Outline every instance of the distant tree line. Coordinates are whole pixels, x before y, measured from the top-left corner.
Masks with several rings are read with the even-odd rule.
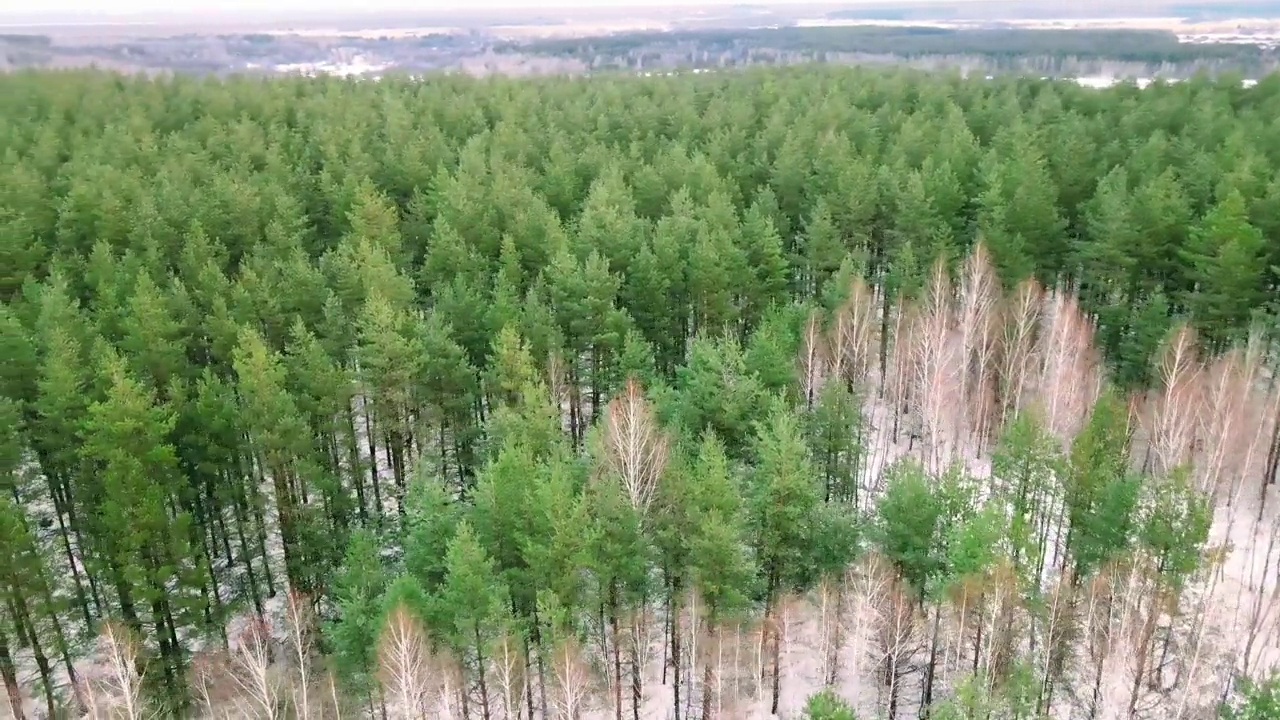
[[[995,58],[1038,56],[1055,58],[1106,59],[1152,63],[1185,63],[1201,60],[1229,60],[1251,69],[1275,64],[1275,53],[1254,45],[1223,43],[1182,43],[1172,32],[1149,30],[953,29],[928,26],[908,27],[855,26],[851,27],[794,27],[617,34],[604,37],[542,40],[512,46],[526,51],[588,59],[597,56],[621,56],[637,52],[692,45],[713,53],[732,52],[746,48],[809,53],[859,53],[913,57],[929,55],[968,55]]]

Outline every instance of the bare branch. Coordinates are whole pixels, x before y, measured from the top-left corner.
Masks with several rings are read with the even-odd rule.
[[[1157,462],[1155,470],[1162,473],[1167,472],[1180,465],[1188,459],[1192,450],[1192,441],[1200,408],[1199,376],[1201,371],[1196,352],[1195,335],[1188,325],[1184,325],[1175,332],[1164,346],[1156,363],[1156,375],[1160,384],[1159,393],[1154,397],[1151,410],[1152,420],[1150,439]],[[1223,383],[1228,381],[1230,372],[1222,372],[1218,379]],[[1216,412],[1213,420],[1222,419]]]
[[[1024,407],[1028,390],[1029,374],[1035,350],[1036,329],[1039,319],[1042,290],[1033,280],[1027,279],[1020,284],[1008,302],[1003,314],[1005,318],[1003,344],[1000,366],[1000,403],[1002,410],[1002,425]]]
[[[411,720],[424,716],[432,692],[431,681],[433,670],[433,663],[427,637],[420,624],[407,609],[402,606],[392,611],[382,631],[378,649],[379,676],[385,693],[389,700],[389,716]]]
[[[826,367],[828,363],[828,351],[825,340],[821,332],[821,313],[815,309],[810,315],[806,323],[798,360],[799,376],[807,407],[812,408],[823,383],[827,379]]]
[[[657,489],[658,481],[667,464],[668,456],[668,440],[659,423],[638,382],[631,378],[627,383],[623,393],[609,404],[605,420],[605,461],[610,470],[618,477],[633,507],[642,514],[646,513]]]
[[[934,472],[939,472],[950,463],[952,454],[951,434],[958,418],[954,416],[958,405],[955,393],[961,373],[955,346],[952,342],[951,301],[951,288],[946,266],[941,259],[935,264],[925,304],[917,319],[912,356],[914,382],[927,450],[928,467]]]
[[[554,710],[556,720],[581,720],[587,707],[591,692],[591,676],[588,668],[582,657],[581,650],[573,639],[566,639],[557,644],[552,661],[555,687],[551,704]]]
[[[1039,346],[1040,367],[1039,398],[1048,427],[1065,445],[1071,442],[1082,427],[1101,390],[1101,361],[1095,349],[1093,323],[1079,308],[1073,293],[1062,290],[1055,290],[1045,298]]]
[[[313,680],[311,661],[314,648],[315,618],[310,598],[292,589],[288,595],[285,608],[285,619],[288,649],[297,675],[295,703],[298,720],[310,720],[312,713],[310,691]]]
[[[833,320],[829,339],[831,375],[842,378],[852,387],[859,387],[865,382],[879,326],[876,315],[878,303],[875,290],[861,277],[854,277],[849,298],[837,312]]]
[[[92,718],[117,716],[123,720],[142,720],[149,717],[142,691],[144,678],[138,671],[139,642],[130,629],[113,621],[104,624],[99,637],[107,675],[97,689],[90,687],[85,694],[89,705]]]
[[[279,679],[272,667],[271,638],[270,628],[262,618],[254,618],[240,635],[231,650],[231,676],[240,691],[239,702],[242,717],[264,720],[275,720],[281,717],[281,691]]]
[[[494,673],[503,710],[506,718],[513,719],[520,717],[521,698],[529,681],[526,677],[523,659],[520,652],[518,636],[508,629],[496,641],[493,656]]]
[[[997,312],[1000,298],[1000,286],[988,250],[980,241],[966,260],[961,281],[957,319],[961,335],[961,351],[964,367],[961,377],[961,392],[966,410],[970,413],[969,424],[980,445],[991,431],[993,405],[991,393],[994,383],[994,360],[996,349]]]

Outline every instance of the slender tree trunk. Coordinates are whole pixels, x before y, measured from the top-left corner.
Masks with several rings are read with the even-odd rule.
[[[1268,485],[1276,483],[1277,467],[1280,463],[1280,415],[1274,421],[1273,432],[1266,461],[1264,467],[1260,485],[1259,506],[1257,520],[1260,524],[1264,518]]]
[[[973,659],[971,671],[975,675],[977,674],[980,662],[984,623],[982,620],[982,614],[980,611],[975,641]],[[980,597],[979,602],[982,602]]]
[[[356,492],[359,514],[362,525],[368,523],[368,509],[366,497],[364,479],[359,452],[358,429],[357,431],[355,416],[348,401],[346,416],[347,423],[346,447],[348,470],[353,480]]]
[[[267,590],[266,596],[273,599],[276,595],[274,574],[271,569],[270,556],[267,549],[267,525],[265,515],[265,502],[262,497],[260,483],[253,488],[252,494],[246,493],[242,485],[241,490],[247,500],[252,499],[248,506],[254,522],[258,556],[262,558],[264,577]],[[256,472],[246,477],[251,477],[258,483]]]
[[[833,687],[836,685],[840,671],[840,655],[843,649],[845,641],[845,631],[843,613],[845,606],[845,583],[841,580],[837,580],[834,584],[835,588],[833,629],[830,644],[829,674],[826,680],[826,684]]]
[[[631,687],[633,720],[640,720],[640,709],[643,693],[643,675],[644,669],[641,664],[639,628],[633,623],[643,622],[640,618],[633,616],[631,637],[632,641],[629,650],[629,661],[631,673]],[[647,607],[647,601],[641,603],[641,608]]]
[[[897,654],[897,649],[891,649],[888,654],[887,661],[888,665],[887,674],[889,681],[889,692],[887,720],[897,720],[897,711],[900,688],[900,671],[899,667],[900,663]]]
[[[543,718],[547,718],[548,708],[546,689],[547,684],[544,658],[545,654],[545,645],[537,609],[535,604],[533,615],[534,639],[537,646],[537,669],[538,675],[541,713]]]
[[[707,689],[711,687],[713,676],[713,671],[711,662],[709,658],[705,665],[703,675],[702,720],[711,720],[714,716],[712,709],[712,693]]]
[[[591,413],[589,422],[599,417],[599,407],[601,396],[601,392],[599,380],[600,370],[600,365],[599,350],[593,345],[590,355],[591,356],[590,401]]]
[[[1046,675],[1043,683],[1040,697],[1037,706],[1038,716],[1050,716],[1050,712],[1052,708],[1052,699],[1054,691],[1054,683],[1052,677]]]
[[[388,446],[396,488],[397,506],[397,512],[403,525],[406,515],[405,503],[406,491],[406,482],[404,464],[404,449],[402,445],[404,441],[402,434],[394,432],[389,437]]]
[[[26,644],[30,647],[40,675],[49,718],[57,717],[56,699],[53,688],[52,670],[33,622],[28,611],[25,599],[13,593],[11,597],[11,605],[15,619],[20,621],[22,627],[26,633]]]
[[[933,693],[936,669],[938,643],[940,628],[940,602],[935,607],[933,627],[929,659],[923,690],[921,711],[923,718],[929,718],[933,697]]]
[[[632,700],[633,720],[640,720],[640,710],[643,693],[642,675],[643,669],[640,665],[639,658],[639,654],[636,648],[632,648],[631,668],[632,686]]]
[[[243,493],[237,493],[239,497],[232,503],[234,511],[237,538],[240,549],[240,555],[244,562],[250,595],[257,617],[264,617],[263,605],[253,567],[252,559],[253,555],[245,531],[247,504],[244,500]]]
[[[275,494],[278,522],[287,580],[293,587],[306,587],[298,556],[299,550],[294,515],[294,501],[289,481],[289,470],[282,466],[272,468],[271,473]]]
[[[225,511],[219,504],[214,505],[215,511],[213,519],[216,528],[211,528],[211,534],[216,530],[216,540],[215,545],[222,550],[224,560],[228,569],[234,566],[233,552],[231,547],[230,534],[225,519],[221,514]]]
[[[1130,692],[1128,711],[1129,715],[1133,718],[1136,709],[1145,672],[1150,654],[1151,642],[1154,634],[1157,617],[1155,608],[1148,608],[1147,616],[1144,620],[1135,660],[1138,664],[1138,671],[1134,673],[1134,677]],[[1159,595],[1158,589],[1152,600]]]
[[[180,650],[171,644],[170,637],[165,624],[164,613],[158,595],[151,603],[151,609],[160,656],[165,685],[165,706],[172,706],[178,700],[177,673],[175,669],[177,664],[175,657]]]
[[[470,720],[470,693],[464,671],[459,687],[460,703],[464,720]]]
[[[330,418],[326,423],[317,429],[317,436],[323,436],[330,473],[335,478],[342,478],[342,444],[336,418]]]
[[[45,613],[54,631],[54,639],[58,652],[62,659],[72,693],[76,700],[79,709],[84,710],[85,704],[77,672],[64,629],[53,604],[53,597],[46,579],[42,576],[41,581],[45,604],[44,607]]]
[[[371,481],[374,494],[376,521],[381,524],[383,513],[383,509],[374,432],[372,414],[366,397],[363,409],[365,424],[365,432],[368,449]]]
[[[711,689],[713,681],[713,668],[710,651],[708,652],[703,671],[702,687],[701,720],[710,720],[714,717],[712,709],[712,694]],[[717,652],[722,648],[715,608],[711,606],[707,615],[709,627],[715,627],[716,637]]]
[[[771,659],[772,667],[771,671],[772,677],[771,684],[772,690],[771,713],[777,716],[780,698],[780,651],[783,638],[780,623],[774,623],[772,636]]]
[[[527,636],[523,641],[524,664],[523,671],[526,680],[524,684],[525,686],[527,717],[531,720],[535,717],[535,708],[533,692],[533,675],[534,669],[532,660],[531,643]],[[539,672],[539,681],[541,681],[541,675]],[[536,630],[535,628],[534,633],[536,635]]]
[[[383,430],[382,445],[384,461],[384,467],[389,468],[392,474],[393,486],[395,489],[399,489],[401,482],[395,456],[396,451],[397,435],[395,429]]]
[[[54,515],[59,528],[59,535],[68,566],[72,574],[74,590],[78,606],[82,614],[86,627],[92,627],[93,623],[89,602],[85,595],[84,585],[71,543],[67,522],[64,518],[64,513],[69,517],[74,517],[74,510],[71,506],[70,493],[61,481],[55,481],[50,475],[49,488],[55,507]],[[94,606],[98,614],[102,614],[102,607],[95,586],[92,593]],[[77,546],[84,552],[76,524],[72,524],[71,528],[76,528]]]
[[[581,415],[581,391],[577,367],[578,362],[576,358],[570,365],[569,380],[570,422],[570,431],[572,444],[575,451],[579,449],[580,437],[580,427],[583,421]]]
[[[609,620],[611,629],[612,641],[613,670],[615,685],[615,712],[616,720],[622,720],[623,714],[622,691],[621,659],[619,633],[617,584],[614,580],[610,585],[609,610]]]
[[[220,547],[228,570],[234,567],[234,561],[229,534],[225,519],[225,509],[224,504],[219,496],[215,482],[220,480],[225,482],[225,474],[220,471],[217,475],[211,474],[206,477],[205,488],[206,503],[212,522],[210,530],[215,550]]]
[[[121,614],[126,622],[134,632],[141,636],[143,635],[141,626],[135,608],[130,584],[126,581],[123,571],[117,562],[113,560],[110,564],[110,572],[117,591]]]
[[[1103,671],[1103,662],[1098,659],[1094,679],[1089,711],[1089,716],[1090,720],[1097,718],[1098,705],[1101,694],[1101,687]]]
[[[673,720],[680,720],[681,696],[681,675],[682,655],[680,624],[679,612],[680,614],[679,602],[673,588],[669,602],[670,612],[672,675],[673,682],[674,714]]]
[[[4,630],[0,627],[0,675],[3,679],[7,694],[13,720],[26,720],[23,703],[23,697],[19,686],[13,659],[10,652],[8,637]]]
[[[201,518],[200,522],[201,528],[193,528],[193,535],[198,535],[198,540],[205,566],[205,578],[202,578],[202,593],[204,589],[204,580],[207,579],[210,590],[204,604],[207,623],[212,627],[213,616],[222,617],[222,601],[216,573],[214,567],[214,556],[216,552],[216,538],[212,537],[214,530],[209,511],[205,504],[199,500],[198,496],[195,502],[197,517]],[[226,646],[225,628],[219,622],[218,627]]]
[[[172,605],[168,593],[161,593],[159,597],[159,607],[164,627],[167,633],[169,643],[172,653],[171,657],[177,680],[177,687],[182,690],[183,686],[182,679],[185,674],[185,657],[184,648],[178,638],[176,624],[174,618]]]
[[[1173,635],[1173,626],[1171,624],[1162,641],[1162,645],[1160,657],[1152,672],[1152,676],[1150,680],[1150,686],[1152,690],[1161,690],[1164,684],[1163,675],[1167,663]]]
[[[1097,718],[1098,708],[1099,701],[1101,697],[1101,688],[1106,655],[1109,650],[1109,639],[1101,641],[1107,644],[1101,649],[1100,649],[1093,658],[1096,666],[1094,675],[1092,692],[1089,709],[1089,716],[1090,720]]]
[[[661,684],[665,686],[668,680],[668,673],[671,667],[672,659],[672,634],[674,630],[674,622],[670,582],[666,577],[667,572],[664,567],[664,585],[667,589],[667,594],[664,603],[662,671]]]
[[[446,437],[446,422],[442,421],[439,427],[438,434],[440,473],[441,478],[447,480],[448,476],[447,444]]]
[[[881,314],[881,324],[879,338],[879,356],[880,372],[878,392],[879,397],[883,399],[885,394],[887,371],[890,305],[888,293],[884,292]]]
[[[478,684],[479,688],[482,716],[482,720],[491,720],[489,700],[489,693],[487,687],[487,675],[485,667],[486,663],[483,648],[483,640],[481,636],[479,624],[474,627],[474,636],[477,646]]]

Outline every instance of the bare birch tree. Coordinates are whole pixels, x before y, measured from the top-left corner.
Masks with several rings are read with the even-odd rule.
[[[1156,373],[1160,386],[1151,403],[1150,415],[1151,419],[1150,442],[1156,461],[1153,470],[1158,473],[1166,473],[1187,461],[1192,449],[1192,441],[1200,408],[1200,366],[1193,332],[1186,324],[1173,333],[1163,347],[1156,363]],[[1228,375],[1224,373],[1219,379],[1226,381]]]
[[[508,720],[514,720],[520,717],[522,700],[529,680],[526,674],[520,639],[511,628],[505,628],[494,644],[494,648],[491,654],[494,668],[494,680],[504,716]]]
[[[953,452],[952,437],[961,418],[957,411],[964,398],[956,393],[962,386],[960,358],[952,338],[951,289],[946,266],[941,258],[934,266],[924,304],[916,318],[912,347],[913,383],[921,420],[926,467],[935,475],[951,463]]]
[[[801,597],[789,593],[778,598],[774,612],[775,622],[775,631],[772,638],[772,671],[771,712],[777,715],[783,691],[783,680],[791,678],[793,666],[789,659],[794,649],[795,629],[798,618],[802,616],[807,609]]]
[[[979,241],[966,260],[960,283],[956,321],[959,326],[963,368],[960,392],[968,418],[964,431],[973,435],[980,452],[993,431],[994,391],[994,364],[997,348],[997,327],[1000,296],[1000,285],[985,244]]]
[[[408,720],[417,720],[425,715],[433,692],[433,674],[439,671],[434,666],[428,638],[419,621],[405,607],[399,606],[391,612],[382,630],[377,653],[379,678],[387,701],[387,717]]]
[[[217,710],[225,700],[221,693],[224,682],[228,676],[227,653],[221,650],[196,654],[191,662],[191,686],[199,707],[203,708],[207,715],[217,717]]]
[[[1040,313],[1042,289],[1032,280],[1028,279],[1022,282],[1007,301],[1003,312],[1004,330],[1001,344],[1002,350],[999,361],[1001,424],[1007,423],[1016,413],[1024,409],[1026,398],[1031,380],[1031,372],[1036,345],[1036,336]]]
[[[104,623],[99,636],[99,645],[104,662],[105,677],[98,681],[85,680],[87,686],[83,692],[90,717],[94,720],[144,720],[154,716],[147,703],[143,693],[144,676],[137,670],[140,648],[138,640],[126,626],[113,622]]]
[[[802,394],[805,399],[806,408],[812,409],[827,375],[827,368],[829,353],[822,330],[822,318],[819,310],[815,309],[810,314],[805,324],[801,340],[797,375],[800,381]]]
[[[877,653],[879,657],[879,673],[881,681],[887,720],[897,720],[903,689],[908,678],[919,670],[912,661],[919,653],[923,645],[922,624],[917,605],[909,590],[900,582],[895,582],[886,594],[882,621],[879,625],[877,636]]]
[[[1079,623],[1076,611],[1076,591],[1069,572],[1060,577],[1048,594],[1042,632],[1041,650],[1036,660],[1040,677],[1036,703],[1037,711],[1043,715],[1049,714],[1053,706],[1055,689],[1071,665],[1079,632]]]
[[[631,681],[630,695],[633,718],[639,719],[645,696],[644,680],[648,675],[654,652],[653,633],[653,607],[642,604],[630,613],[626,622],[626,633],[627,656]],[[690,697],[692,697],[692,674],[690,674]]]
[[[1093,321],[1080,310],[1073,293],[1056,289],[1045,298],[1040,335],[1040,369],[1039,386],[1040,400],[1047,426],[1065,445],[1070,443],[1082,427],[1102,388],[1100,368],[1101,362],[1094,344]]]
[[[272,639],[269,625],[262,618],[253,618],[239,636],[231,649],[231,677],[239,690],[238,705],[242,717],[258,720],[274,720],[283,717],[282,708],[283,690],[280,675],[273,666]]]
[[[639,384],[635,379],[629,379],[621,395],[609,404],[605,420],[605,463],[621,483],[632,505],[643,517],[646,513],[656,492],[659,480],[668,460],[669,442]]]
[[[893,444],[898,442],[904,413],[909,412],[909,402],[912,396],[914,375],[912,371],[916,354],[916,339],[914,333],[920,326],[918,319],[920,311],[916,303],[909,303],[904,307],[900,307],[895,311],[893,337],[888,368],[889,376],[886,380],[889,404],[892,409],[892,432],[891,437]]]
[[[559,641],[554,649],[552,661],[552,674],[554,681],[554,690],[551,694],[550,703],[556,720],[580,720],[588,709],[592,690],[591,674],[578,645],[573,639],[567,638]]]
[[[298,720],[309,720],[313,715],[311,691],[314,680],[312,669],[312,657],[315,650],[315,616],[310,598],[296,591],[290,591],[286,599],[285,618],[286,642],[296,678],[294,684],[294,705]]]
[[[847,636],[845,624],[845,606],[844,597],[845,585],[843,577],[838,578],[826,577],[820,581],[816,592],[817,600],[819,635],[819,645],[818,652],[821,664],[821,682],[828,687],[834,686],[839,675],[843,651]]]
[[[672,659],[680,665],[680,675],[686,678],[680,717],[693,718],[692,708],[705,704],[699,698],[706,697],[707,687],[699,685],[706,677],[705,667],[701,679],[695,671],[699,666],[699,660],[704,654],[705,628],[704,611],[701,599],[695,587],[689,591],[686,599],[681,605],[681,618],[676,619],[678,631],[683,637],[680,656]]]
[[[433,699],[434,713],[427,715],[435,720],[453,720],[459,717],[468,718],[467,705],[463,703],[463,696],[467,691],[466,687],[467,683],[463,666],[454,658],[446,656],[438,658],[440,664],[440,679]]]
[[[844,676],[860,683],[867,673],[867,660],[876,661],[871,667],[878,670],[882,656],[879,646],[881,626],[887,616],[888,598],[894,587],[895,579],[889,562],[877,553],[872,552],[867,554],[845,573],[845,582],[848,587],[844,597],[846,608],[844,615],[849,618],[847,646],[848,661],[837,672],[836,683]]]
[[[831,374],[844,380],[851,389],[863,387],[870,369],[871,360],[876,344],[880,323],[877,317],[879,301],[876,288],[869,286],[861,276],[852,279],[849,298],[835,313],[829,333],[828,346],[830,350]]]
[[[740,626],[728,627],[721,624],[705,628],[706,640],[700,644],[703,668],[701,720],[738,717],[745,714],[745,709],[741,707],[740,686],[741,633]]]
[[[1087,598],[1083,619],[1086,634],[1084,664],[1086,675],[1077,685],[1076,704],[1091,718],[1126,718],[1132,691],[1134,674],[1140,661],[1134,659],[1138,654],[1137,640],[1140,627],[1140,614],[1134,611],[1142,594],[1142,574],[1131,561],[1126,559],[1108,564],[1093,577],[1087,586]]]

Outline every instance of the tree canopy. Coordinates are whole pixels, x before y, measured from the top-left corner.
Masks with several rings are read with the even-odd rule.
[[[1254,524],[1264,554],[1280,447],[1273,364],[1280,236],[1280,75],[1246,89],[1227,79],[1095,90],[1047,80],[810,67],[651,78],[385,80],[129,78],[90,71],[1,75],[0,145],[0,557],[0,668],[18,718],[34,696],[51,716],[141,696],[170,717],[217,713],[214,685],[262,695],[254,706],[314,717],[576,718],[598,704],[616,720],[662,709],[676,718],[746,717],[749,703],[816,718],[898,717],[933,704],[961,717],[1047,717],[1053,708],[1195,713],[1217,700],[1191,693],[1229,675],[1257,675],[1269,596],[1241,594],[1233,618],[1253,618],[1248,651],[1199,654],[1226,541],[1214,532]],[[120,662],[115,684],[77,679],[99,631]],[[803,636],[818,644],[821,672],[791,672]],[[856,675],[875,696],[840,699],[840,685]]]

